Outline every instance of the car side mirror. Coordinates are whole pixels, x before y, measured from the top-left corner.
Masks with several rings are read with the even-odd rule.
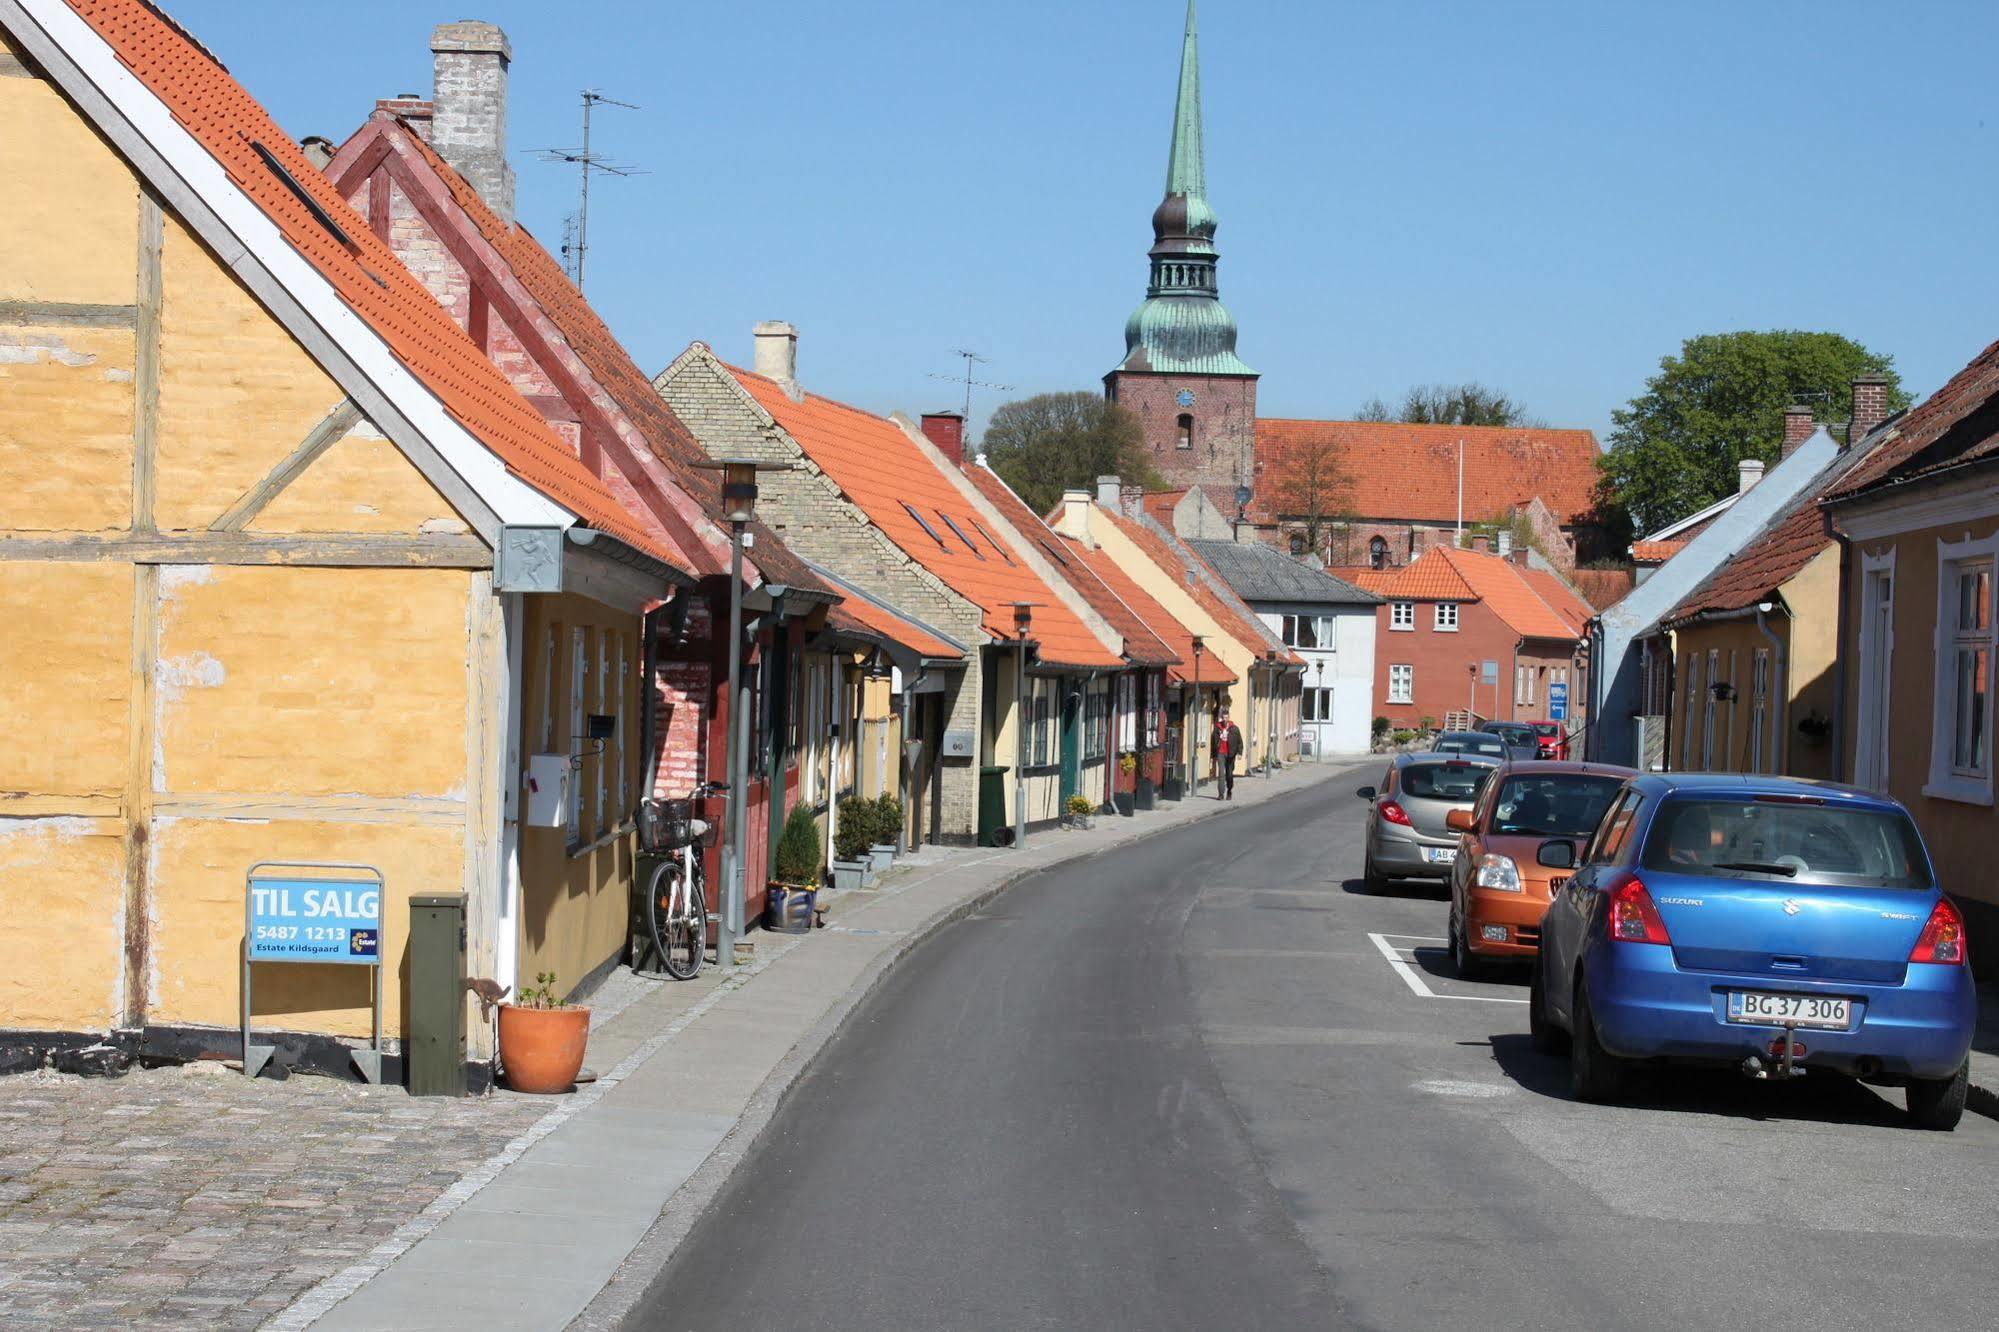
[[[1376,788],[1369,786],[1365,786],[1357,789],[1356,796],[1364,800],[1374,800],[1378,794]]]
[[[1537,854],[1537,863],[1544,867],[1559,869],[1573,869],[1576,863],[1576,848],[1571,841],[1557,839],[1545,842],[1539,848]]]
[[[1475,832],[1475,821],[1470,810],[1452,809],[1446,813],[1445,824],[1450,830],[1463,833]]]

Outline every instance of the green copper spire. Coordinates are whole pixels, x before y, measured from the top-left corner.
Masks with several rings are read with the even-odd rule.
[[[1120,370],[1254,376],[1254,372],[1235,355],[1237,332],[1233,319],[1219,300],[1216,273],[1219,255],[1212,244],[1218,221],[1206,197],[1195,2],[1189,0],[1164,198],[1152,216],[1155,242],[1150,251],[1151,275],[1146,299],[1126,323],[1127,353]]]

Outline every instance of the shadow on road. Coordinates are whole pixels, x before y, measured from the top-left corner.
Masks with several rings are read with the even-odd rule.
[[[1372,891],[1365,879],[1356,877],[1342,881],[1340,887],[1346,894],[1390,899],[1429,900],[1447,900],[1449,895],[1448,885],[1442,881],[1420,880],[1385,880],[1380,891]]]
[[[1906,1125],[1906,1115],[1888,1097],[1900,1098],[1894,1089],[1877,1090],[1839,1075],[1821,1072],[1788,1082],[1753,1081],[1732,1070],[1666,1065],[1640,1068],[1631,1080],[1623,1104],[1636,1109],[1771,1122],[1847,1123],[1890,1127]],[[1522,1089],[1551,1099],[1570,1100],[1568,1058],[1536,1054],[1526,1034],[1501,1034],[1490,1039],[1493,1057],[1500,1070]]]

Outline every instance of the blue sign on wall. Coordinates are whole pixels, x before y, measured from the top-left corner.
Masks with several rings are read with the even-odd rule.
[[[247,956],[251,962],[278,961],[378,965],[381,915],[381,885],[379,881],[251,877],[248,884]]]
[[[1567,713],[1567,693],[1568,687],[1565,682],[1549,683],[1548,690],[1549,715],[1551,720],[1565,720]]]

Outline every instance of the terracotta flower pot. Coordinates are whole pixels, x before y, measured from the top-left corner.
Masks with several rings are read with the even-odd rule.
[[[499,1010],[498,1029],[499,1052],[507,1086],[518,1092],[545,1094],[562,1093],[571,1089],[582,1066],[589,1032],[590,1009],[584,1006],[547,1009],[526,1008],[502,1003]]]

